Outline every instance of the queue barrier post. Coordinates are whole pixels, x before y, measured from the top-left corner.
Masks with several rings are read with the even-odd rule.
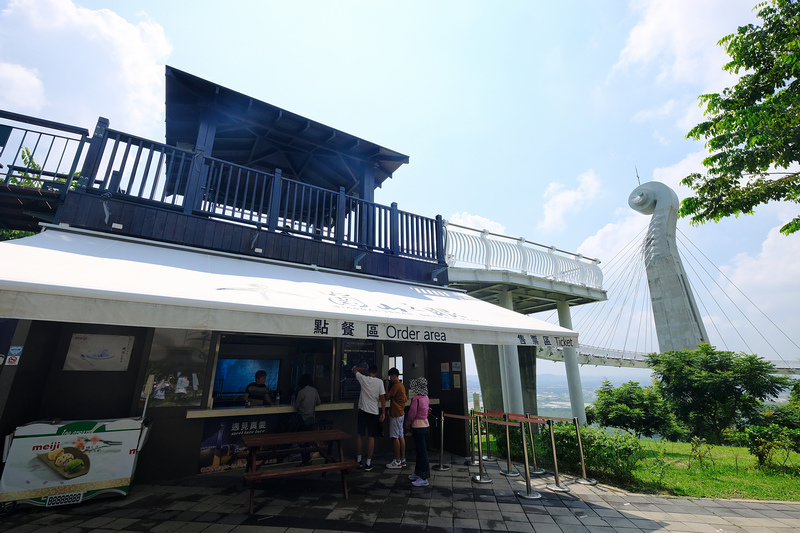
[[[569,488],[560,484],[557,462],[557,458],[553,425],[553,421],[548,418],[547,423],[550,434],[554,466],[554,479],[555,483],[547,484],[546,488],[555,492],[569,492]]]
[[[475,432],[475,423],[474,408],[470,412],[469,423],[470,421],[470,440],[469,445],[470,453],[470,457],[465,458],[465,465],[472,466],[478,465],[479,463],[478,459],[475,456],[476,451]]]
[[[487,411],[483,413],[484,417],[485,426],[486,446],[486,455],[481,457],[485,461],[495,461],[498,459],[491,455],[491,451],[489,435],[489,424],[488,417],[492,415]]]
[[[533,461],[533,470],[529,473],[539,476],[545,474],[545,470],[538,467],[537,462],[534,441],[535,443],[531,425],[532,423],[530,414],[526,414],[526,417],[528,417],[528,431],[531,449],[531,453]]]
[[[528,499],[532,500],[542,498],[541,494],[532,490],[526,442],[525,435],[525,423],[520,420],[520,427],[523,446],[523,452],[525,472],[526,488],[526,492],[518,491],[516,492],[517,496],[523,499]],[[530,422],[528,422],[528,426],[530,429]]]
[[[531,448],[531,453],[533,460],[534,467],[528,474],[538,476],[547,473],[544,469],[538,467],[536,457],[534,440],[532,428],[532,424],[545,424],[546,420],[540,417],[525,413],[527,414],[510,414],[509,417],[527,425],[528,436]],[[523,435],[522,443],[527,455],[527,442]]]
[[[516,470],[512,470],[511,452],[510,441],[510,429],[509,417],[507,413],[504,413],[504,420],[506,423],[505,427],[506,429],[507,455],[507,469],[500,471],[501,475],[508,477],[516,477],[521,474]],[[522,426],[522,423],[519,423],[520,427]]]
[[[439,464],[432,467],[433,470],[440,471],[445,471],[450,469],[450,465],[445,465],[443,460],[444,448],[444,421],[445,415],[444,411],[441,411],[440,416],[440,443]]]
[[[580,430],[580,423],[577,417],[574,417],[573,419],[576,431],[580,459],[582,471],[582,477],[575,480],[577,483],[585,485],[596,485],[597,481],[594,479],[587,479],[586,475],[585,460],[582,445]]]
[[[471,478],[473,482],[480,483],[491,483],[492,481],[485,469],[484,463],[484,459],[482,449],[482,441],[479,433],[478,440],[478,445],[479,469],[478,474]],[[476,418],[476,425],[480,434],[480,414]]]

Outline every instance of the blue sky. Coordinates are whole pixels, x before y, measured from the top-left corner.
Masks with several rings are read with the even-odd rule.
[[[379,203],[397,202],[401,209],[555,246],[607,261],[649,222],[627,207],[627,197],[637,184],[636,169],[642,181],[659,180],[673,187],[682,199],[689,193],[677,183],[690,172],[702,171],[703,144],[684,139],[687,131],[702,118],[696,96],[732,85],[736,80],[720,69],[727,57],[716,42],[738,26],[755,21],[754,0],[638,0],[627,2],[356,1],[118,2],[56,0],[2,0],[0,11],[0,108],[91,128],[99,115],[109,118],[114,128],[150,138],[164,139],[164,64],[172,66],[411,156],[409,161],[375,194]],[[796,206],[777,204],[760,208],[756,214],[696,228],[680,221],[681,231],[785,332],[796,331],[795,304],[799,296],[800,236],[782,237],[776,230],[796,214]],[[541,371],[559,372],[558,365],[541,361]],[[786,348],[787,358],[797,359],[797,349]],[[614,371],[586,367],[586,373]]]

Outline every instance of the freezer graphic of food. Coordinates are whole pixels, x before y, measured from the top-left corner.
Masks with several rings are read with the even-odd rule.
[[[67,447],[63,448],[58,448],[47,453],[43,453],[38,455],[41,460],[54,471],[64,478],[70,479],[87,474],[90,468],[90,459],[84,452],[75,447]]]

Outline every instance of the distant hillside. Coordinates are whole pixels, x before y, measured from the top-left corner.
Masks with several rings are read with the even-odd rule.
[[[550,374],[538,374],[537,383],[538,392],[537,397],[540,416],[550,416],[564,418],[571,418],[569,391],[565,376]],[[598,376],[581,376],[581,382],[585,405],[591,404],[596,398],[595,392],[602,384],[606,378]],[[468,401],[471,407],[473,400],[473,392],[481,393],[479,380],[477,375],[466,375],[468,394]],[[618,377],[609,377],[608,380],[616,387],[631,380],[623,375]],[[648,386],[650,382],[641,385]]]

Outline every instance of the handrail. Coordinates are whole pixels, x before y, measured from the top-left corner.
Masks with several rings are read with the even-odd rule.
[[[69,133],[80,135],[84,137],[88,137],[89,133],[87,129],[38,118],[2,110],[0,110],[0,118],[11,120],[16,122],[29,124],[54,130],[63,131]]]
[[[17,122],[13,126],[0,123],[0,163],[6,182],[32,187],[47,187],[59,190],[63,200],[68,190],[77,189],[83,191],[201,216],[253,226],[261,230],[290,233],[294,236],[324,241],[339,245],[445,265],[444,224],[441,217],[431,218],[399,210],[396,204],[387,206],[346,195],[343,188],[335,191],[296,181],[283,176],[280,169],[269,172],[239,165],[211,157],[200,151],[183,149],[111,129],[108,120],[100,117],[90,139],[88,130],[0,110],[0,117]],[[18,124],[30,124],[81,136],[76,139],[55,133],[30,130]],[[31,159],[24,150],[30,150]]]
[[[88,130],[63,124],[0,110],[0,118],[17,124],[0,123],[0,182],[8,184],[59,191],[61,198],[65,197],[68,190],[74,188],[73,182],[77,176],[76,171],[85,156],[84,150],[88,142]],[[33,129],[19,124],[36,126],[41,129]]]
[[[98,123],[82,175],[87,177],[87,190],[113,194],[119,197],[146,201],[181,210],[185,213],[205,216],[253,226],[261,230],[285,232],[297,236],[393,255],[444,264],[443,228],[441,217],[429,218],[399,210],[396,204],[386,206],[344,194],[344,188],[334,191],[283,177],[280,169],[267,172],[213,158],[201,152],[185,150],[110,129],[106,124]]]
[[[528,241],[523,238],[518,239],[498,234],[447,223],[445,240],[446,258],[448,266],[452,268],[475,268],[489,271],[496,270],[515,272],[525,275],[530,275],[561,282],[593,288],[602,289],[602,271],[599,266],[599,259],[584,258],[581,254],[574,254]]]

